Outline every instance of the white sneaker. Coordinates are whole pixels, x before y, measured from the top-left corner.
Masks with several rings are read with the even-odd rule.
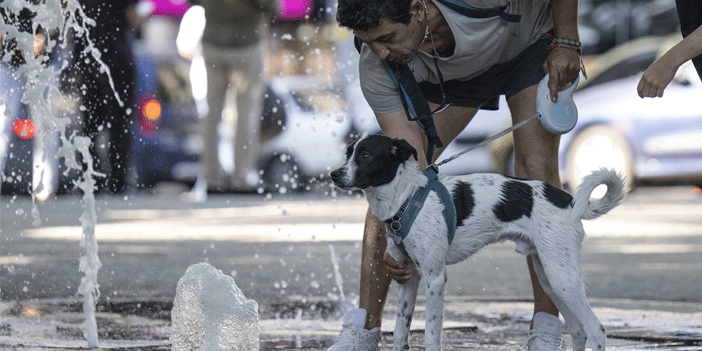
[[[336,341],[327,351],[377,351],[380,349],[379,344],[381,341],[381,330],[377,327],[367,331],[364,327],[367,314],[366,309],[355,309],[350,311],[344,316],[341,333]]]
[[[566,346],[561,333],[561,322],[559,318],[550,314],[544,312],[540,312],[535,315],[533,321],[533,328],[530,332],[527,340],[526,345],[528,351],[565,351]]]

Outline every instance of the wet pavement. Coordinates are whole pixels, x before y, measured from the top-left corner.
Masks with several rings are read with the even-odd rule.
[[[591,303],[595,312],[608,330],[608,350],[702,350],[702,304],[651,301],[611,300],[593,299]],[[532,302],[523,300],[495,300],[465,297],[449,297],[446,303],[443,342],[443,350],[522,350],[528,332]],[[85,349],[87,345],[82,336],[83,314],[78,300],[41,300],[29,302],[1,303],[0,312],[0,350],[66,350]],[[327,300],[288,299],[275,301],[260,301],[259,314],[260,350],[325,350],[336,339],[340,326],[341,304]],[[99,350],[169,350],[171,300],[164,299],[145,301],[121,300],[99,303],[97,315],[100,341]],[[424,304],[420,298],[412,326],[411,349],[423,349],[423,332]],[[391,331],[393,327],[394,301],[390,300],[386,308],[383,329],[383,350],[390,350],[392,345]],[[566,330],[566,343],[570,345]]]
[[[261,350],[325,350],[339,334],[342,310],[357,304],[358,270],[361,252],[360,235],[367,206],[363,198],[352,196],[334,198],[311,196],[265,199],[255,196],[214,196],[205,204],[183,203],[176,195],[102,197],[98,199],[99,222],[96,231],[102,264],[99,276],[101,294],[97,310],[100,350],[170,350],[170,312],[177,282],[191,263],[207,262],[233,277],[246,296],[259,303]],[[582,247],[589,301],[608,331],[608,350],[702,350],[702,198],[688,187],[643,188],[630,195],[625,203],[604,218],[585,223],[588,235]],[[81,233],[78,221],[83,206],[76,198],[66,197],[38,204],[43,223],[37,227],[31,225],[31,201],[21,198],[0,198],[2,239],[0,243],[0,350],[71,350],[87,348],[82,332],[82,303],[76,296],[76,288],[82,275],[77,271]],[[521,350],[527,336],[532,306],[531,293],[523,257],[515,253],[511,244],[491,245],[465,262],[449,267],[443,343],[444,350]],[[391,350],[396,290],[392,286],[384,317],[384,350]],[[423,299],[421,295],[412,327],[411,348],[423,350]]]

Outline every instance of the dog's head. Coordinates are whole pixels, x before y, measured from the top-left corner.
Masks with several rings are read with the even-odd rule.
[[[341,167],[331,172],[331,179],[337,187],[346,190],[364,189],[368,187],[376,187],[391,182],[396,175],[398,167],[412,156],[417,160],[417,152],[409,143],[401,139],[391,139],[387,137],[378,135],[371,135],[358,140],[349,145],[347,151],[347,160]]]

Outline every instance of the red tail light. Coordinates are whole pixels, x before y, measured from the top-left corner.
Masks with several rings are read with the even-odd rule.
[[[25,140],[32,139],[36,134],[36,126],[32,120],[26,119],[16,119],[13,124],[13,131],[20,139]]]
[[[139,122],[140,132],[145,135],[149,135],[154,133],[157,128],[157,123],[161,116],[161,104],[156,98],[152,97],[141,97],[139,105],[139,116],[138,120]]]

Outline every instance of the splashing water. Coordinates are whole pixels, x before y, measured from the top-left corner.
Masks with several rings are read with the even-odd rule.
[[[337,308],[340,312],[342,316],[346,314],[346,312],[354,308],[354,304],[350,301],[346,299],[343,289],[343,278],[340,272],[338,258],[336,254],[335,250],[332,244],[329,244],[332,265],[335,278],[335,282],[339,291],[339,296],[340,298],[337,302]]]
[[[258,305],[256,301],[247,299],[236,285],[233,278],[224,274],[219,270],[204,262],[190,266],[183,277],[179,280],[171,314],[172,324],[171,342],[173,351],[206,350],[259,350]]]
[[[107,75],[115,97],[121,107],[125,105],[117,94],[109,68],[100,58],[101,53],[93,44],[89,34],[89,27],[94,27],[96,22],[86,16],[78,0],[46,0],[36,5],[32,0],[5,0],[0,5],[7,13],[18,14],[25,9],[34,13],[32,32],[21,32],[16,21],[0,19],[0,28],[5,40],[16,40],[18,49],[24,53],[25,63],[17,68],[15,75],[27,77],[21,102],[27,105],[37,127],[37,137],[43,150],[47,150],[47,136],[58,131],[60,140],[56,158],[63,158],[67,169],[82,172],[82,176],[75,186],[83,192],[84,212],[80,218],[83,234],[80,244],[85,254],[80,258],[79,271],[85,273],[77,292],[84,297],[83,305],[85,316],[83,332],[90,348],[97,347],[98,341],[95,307],[99,294],[97,275],[101,265],[98,255],[98,246],[95,237],[95,226],[97,221],[94,192],[95,186],[95,177],[105,176],[96,172],[93,167],[93,160],[89,150],[91,139],[84,136],[66,135],[66,128],[71,123],[70,118],[54,116],[50,103],[52,96],[60,95],[57,82],[62,71],[68,67],[68,60],[63,60],[60,66],[49,64],[49,54],[58,55],[68,47],[70,41],[69,34],[87,43],[83,56],[90,56],[100,65],[102,73]],[[57,37],[47,39],[46,53],[34,57],[34,37],[38,32],[39,25],[47,31],[58,31]],[[36,226],[41,224],[39,212],[36,206],[36,194],[44,188],[42,176],[38,185],[32,192],[32,223]],[[10,59],[6,52],[3,61]],[[43,158],[54,156],[44,153]],[[81,161],[78,161],[77,154],[81,154]],[[13,111],[5,111],[9,116]]]

